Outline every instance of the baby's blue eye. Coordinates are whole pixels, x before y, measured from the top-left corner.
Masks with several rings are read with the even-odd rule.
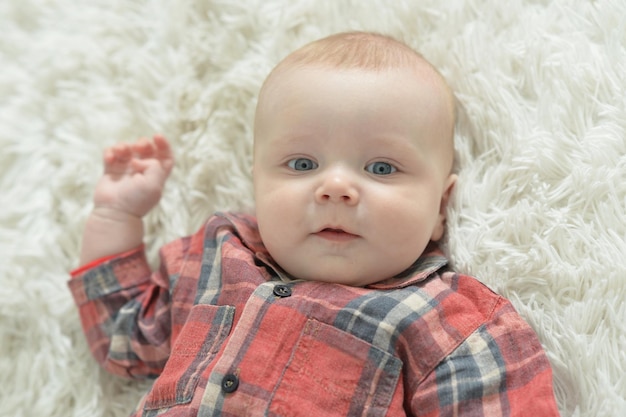
[[[296,158],[288,161],[287,165],[292,169],[298,171],[306,171],[318,168],[318,164],[310,159],[306,158]]]
[[[388,163],[384,162],[375,162],[366,166],[366,171],[376,175],[389,175],[397,171],[395,167]]]

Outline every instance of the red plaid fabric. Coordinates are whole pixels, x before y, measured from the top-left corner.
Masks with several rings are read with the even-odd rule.
[[[511,304],[472,278],[449,271],[441,251],[433,245],[401,276],[365,288],[290,279],[272,262],[260,240],[254,218],[239,214],[215,214],[197,234],[174,241],[161,249],[161,269],[151,273],[142,248],[75,271],[69,285],[79,309],[86,337],[96,359],[108,370],[119,375],[136,378],[157,378],[133,415],[154,416],[474,416],[559,416],[553,394],[551,368],[534,332],[515,311]]]

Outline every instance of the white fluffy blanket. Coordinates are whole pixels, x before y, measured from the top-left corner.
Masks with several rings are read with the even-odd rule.
[[[251,206],[251,125],[257,91],[266,74],[281,57],[303,43],[339,30],[358,29],[381,31],[403,39],[430,59],[448,77],[466,111],[457,142],[460,179],[450,212],[448,249],[456,269],[474,275],[511,300],[538,333],[554,368],[556,394],[563,416],[626,416],[626,2],[619,0],[417,0],[397,1],[373,0],[118,0],[1,0],[0,13],[0,416],[127,416],[145,386],[106,375],[90,357],[66,283],[68,271],[76,266],[82,225],[90,209],[92,187],[101,172],[101,149],[113,143],[161,131],[173,140],[178,163],[160,207],[146,219],[151,260],[162,243],[197,229],[208,214],[218,209],[236,209]]]

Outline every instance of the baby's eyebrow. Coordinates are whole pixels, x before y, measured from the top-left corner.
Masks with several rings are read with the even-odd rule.
[[[366,137],[364,143],[368,146],[376,145],[377,146],[382,146],[391,150],[415,150],[417,147],[415,141],[403,136],[397,135],[381,135],[375,136]]]
[[[280,139],[287,141],[298,143],[299,142],[307,142],[316,138],[313,134],[303,133],[291,133],[289,134],[283,135]]]
[[[279,146],[282,148],[301,147],[306,145],[310,145],[313,141],[319,140],[319,137],[310,133],[295,132],[293,133],[289,132],[282,135],[276,136],[272,141],[275,146]]]

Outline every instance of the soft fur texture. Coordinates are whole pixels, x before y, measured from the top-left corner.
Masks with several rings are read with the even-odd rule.
[[[110,144],[162,132],[172,140],[178,161],[160,206],[146,218],[149,255],[156,262],[156,249],[165,242],[196,230],[213,210],[251,208],[251,134],[256,95],[265,76],[281,57],[304,43],[334,32],[357,29],[383,32],[405,40],[432,61],[449,80],[463,106],[457,140],[460,179],[449,212],[448,250],[455,268],[475,276],[511,300],[537,332],[553,364],[556,394],[563,416],[625,416],[626,405],[626,2],[619,0],[409,0],[405,1],[307,0],[90,0],[1,0],[0,5],[0,405],[1,416],[126,416],[147,385],[106,375],[91,358],[67,287],[68,271],[77,266],[81,229],[91,206],[92,187],[101,173],[101,150]]]

